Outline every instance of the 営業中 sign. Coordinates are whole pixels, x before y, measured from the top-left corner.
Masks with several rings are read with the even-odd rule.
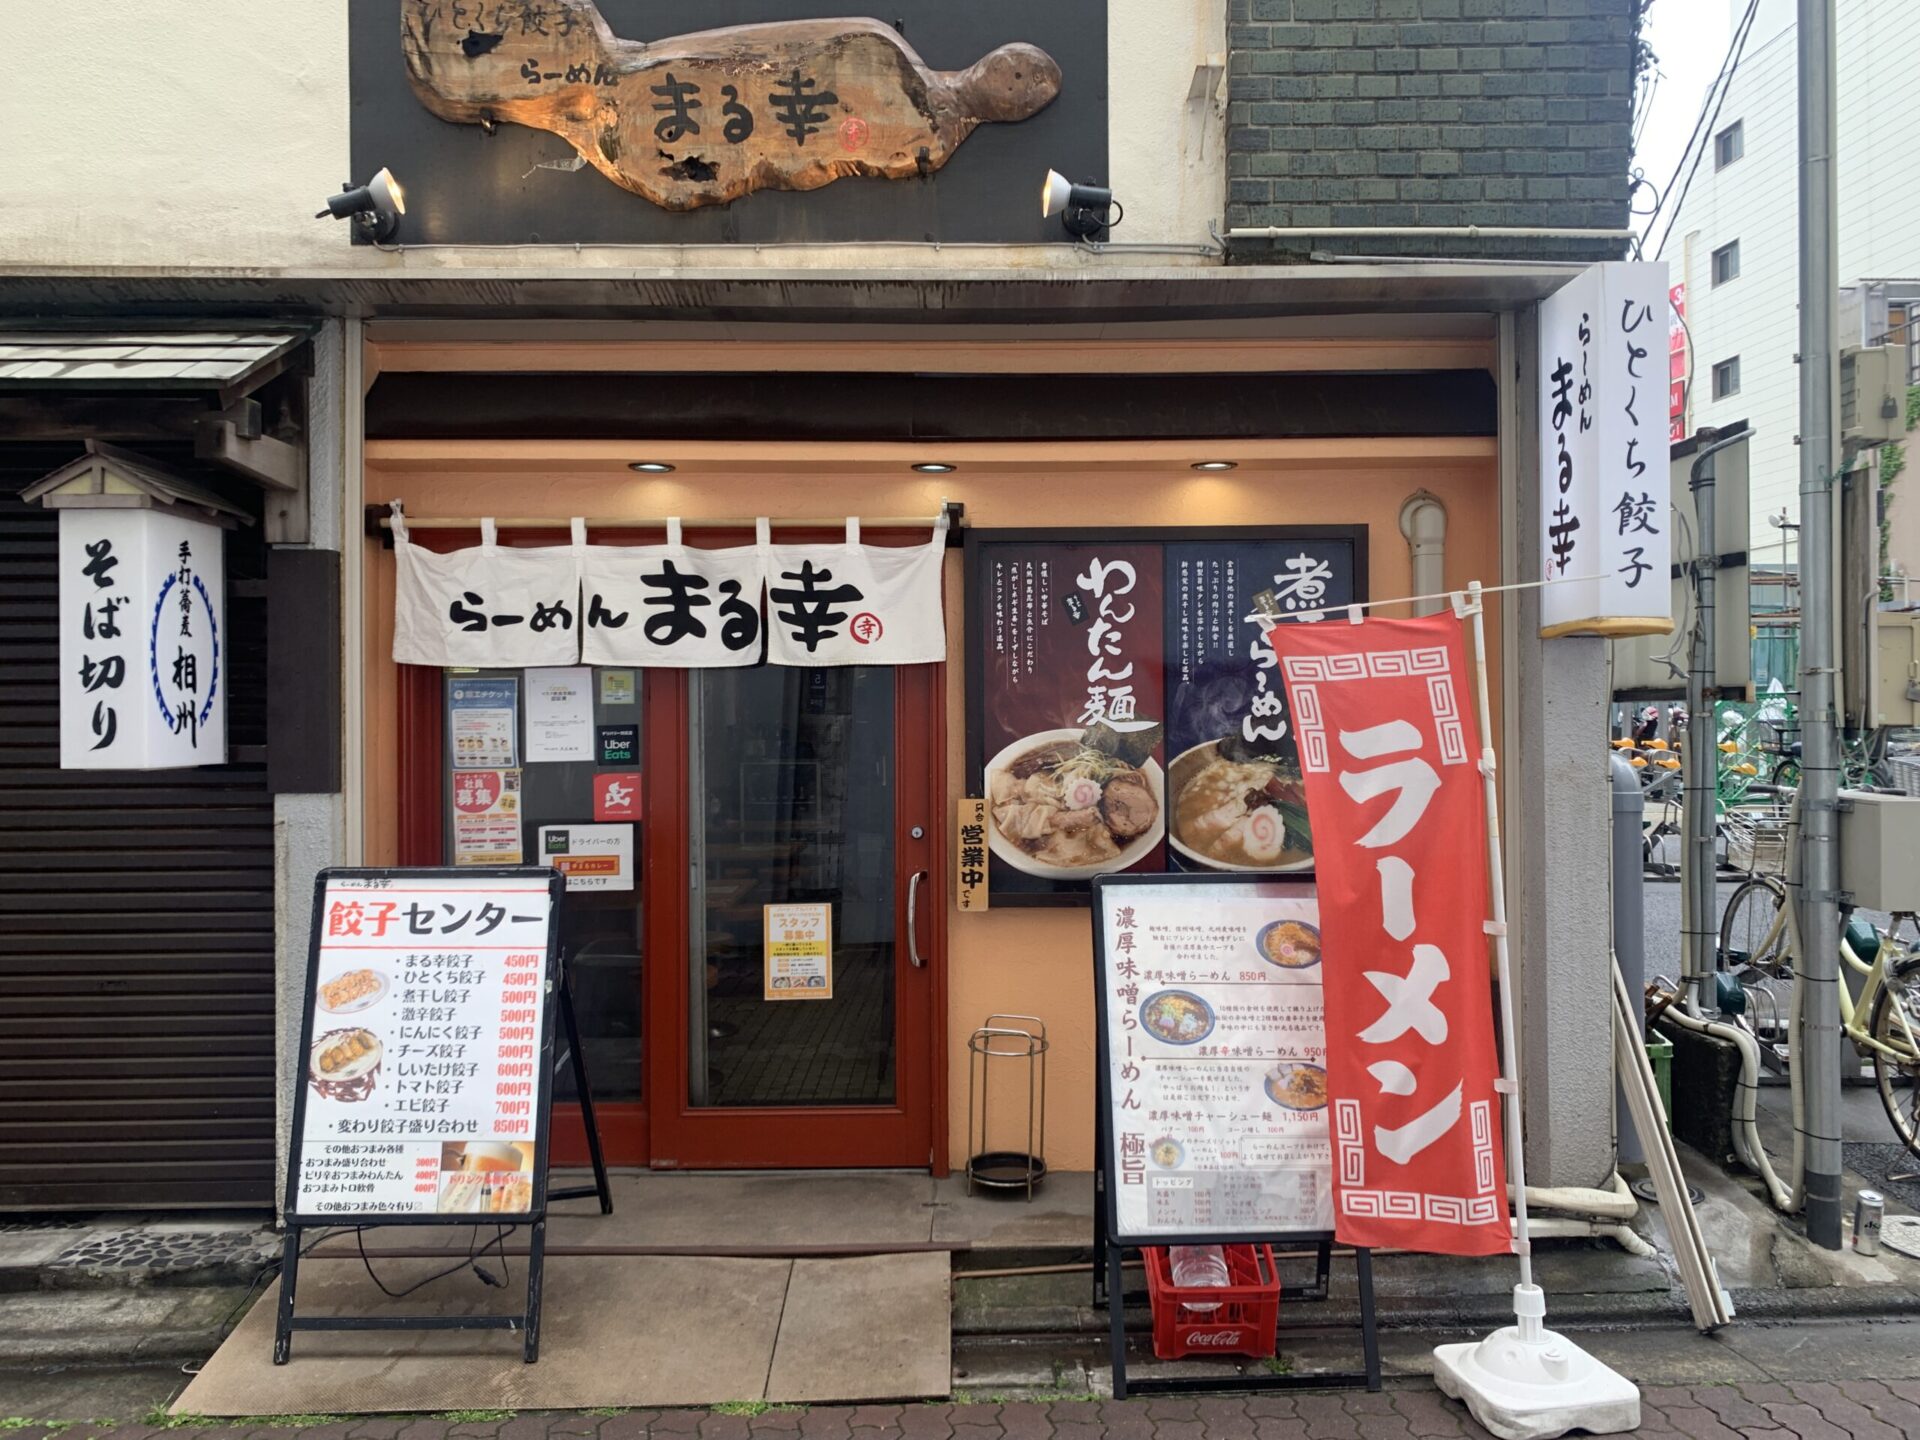
[[[1621,261],[1591,265],[1540,304],[1539,494],[1542,555],[1541,627],[1543,636],[1664,634],[1672,631],[1670,572],[1669,362],[1666,357],[1668,291],[1666,263]]]
[[[156,510],[62,508],[59,513],[60,768],[147,770],[221,764],[226,762],[226,704],[231,662],[225,630],[223,533],[219,527]]]
[[[986,843],[987,809],[985,800],[976,796],[960,799],[956,827],[955,861],[956,865],[955,902],[958,909],[964,912],[988,909],[990,905]]]
[[[541,870],[323,870],[316,887],[286,1209],[293,1224],[418,1221],[470,1216],[524,1216],[543,1212],[552,1048],[550,996],[560,879]]]
[[[1311,877],[1153,876],[1103,876],[1094,886],[1103,1158],[1112,1238],[1131,1242],[1328,1232],[1333,1227],[1327,1050],[1322,1014],[1322,971],[1318,905]]]

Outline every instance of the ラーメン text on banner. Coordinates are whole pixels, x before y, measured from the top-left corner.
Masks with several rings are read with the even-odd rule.
[[[1502,1164],[1497,1057],[1485,929],[1488,897],[1479,751],[1461,623],[1445,615],[1421,619],[1275,626],[1270,635],[1287,686],[1314,832],[1324,964],[1324,1008],[1331,1107],[1336,1236],[1348,1244],[1466,1255],[1506,1253],[1511,1248]]]

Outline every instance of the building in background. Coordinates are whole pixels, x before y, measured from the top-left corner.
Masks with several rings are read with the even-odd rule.
[[[1684,291],[1690,374],[1681,434],[1745,419],[1752,425],[1750,542],[1758,582],[1763,564],[1777,573],[1783,545],[1798,517],[1798,202],[1796,25],[1794,0],[1727,0],[1735,36],[1751,7],[1753,17],[1735,70],[1716,109],[1710,106],[1699,162],[1687,181],[1661,254]],[[1840,345],[1887,344],[1901,349],[1908,383],[1920,378],[1920,331],[1912,322],[1920,300],[1920,189],[1909,182],[1913,142],[1920,133],[1920,92],[1911,81],[1920,64],[1920,28],[1909,0],[1838,0],[1838,271],[1842,281]],[[1897,484],[1890,498],[1891,562],[1905,573],[1920,567],[1920,502],[1904,501]],[[1776,592],[1764,608],[1798,610]]]

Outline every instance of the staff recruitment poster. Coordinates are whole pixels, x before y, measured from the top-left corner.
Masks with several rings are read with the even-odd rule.
[[[330,870],[318,876],[300,1055],[302,1070],[295,1115],[286,1209],[293,1223],[350,1223],[359,1216],[381,1224],[475,1216],[524,1217],[544,1210],[552,1041],[553,952],[561,878],[544,869]]]
[[[1263,616],[1315,612],[1366,598],[1366,527],[1298,527],[1287,529],[980,531],[968,532],[968,793],[986,798],[987,877],[995,905],[1084,905],[1093,875],[1132,871],[1260,874],[1312,870],[1313,845],[1289,709]]]

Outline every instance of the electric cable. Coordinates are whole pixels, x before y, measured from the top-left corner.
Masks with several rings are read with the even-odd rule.
[[[1659,245],[1654,252],[1657,257],[1661,254],[1676,222],[1694,176],[1713,136],[1713,130],[1737,72],[1758,8],[1759,0],[1752,0],[1736,32],[1730,52],[1731,66],[1725,69],[1725,81],[1714,100],[1710,117],[1706,118],[1705,137],[1696,151],[1677,196]],[[1647,228],[1650,235],[1652,221]],[[1703,106],[1703,118],[1707,112]]]
[[[468,1252],[450,1267],[425,1277],[401,1290],[390,1289],[376,1273],[364,1245],[364,1226],[354,1227],[359,1254],[368,1275],[383,1294],[393,1299],[404,1298],[432,1283],[471,1267],[484,1283],[497,1286],[505,1282],[496,1281],[478,1266],[477,1261],[490,1250],[500,1248],[503,1264],[505,1260],[504,1241],[509,1227],[502,1225],[496,1227],[496,1238],[476,1250],[480,1226],[471,1226]]]
[[[1729,78],[1728,66],[1733,57],[1739,29],[1751,19],[1757,10],[1758,0],[1750,0],[1749,8],[1735,28],[1737,34],[1730,38],[1728,51],[1723,57],[1719,70],[1702,99],[1701,108],[1692,131],[1677,163],[1674,174],[1663,191],[1663,197],[1672,193],[1674,185],[1701,135],[1703,125],[1706,120],[1708,104],[1722,84]],[[1650,235],[1652,217],[1646,232],[1643,239]],[[1656,207],[1655,218],[1660,208]]]

